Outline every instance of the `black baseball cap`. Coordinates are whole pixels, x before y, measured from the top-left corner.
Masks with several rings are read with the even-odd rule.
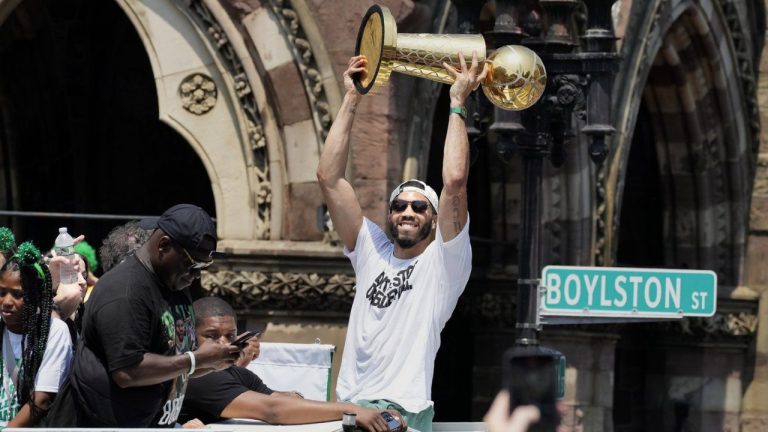
[[[159,217],[152,217],[143,219],[137,224],[141,228],[147,230],[160,229],[187,250],[195,250],[210,256],[216,249],[217,242],[216,229],[213,221],[206,211],[199,207],[191,204],[178,204],[168,209]]]

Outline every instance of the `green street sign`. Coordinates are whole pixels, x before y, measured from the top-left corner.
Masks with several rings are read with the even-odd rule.
[[[651,318],[679,318],[685,316],[713,316],[716,310],[717,276],[713,271],[598,267],[546,266],[543,271],[541,283],[545,290],[540,306],[540,316],[600,317]]]

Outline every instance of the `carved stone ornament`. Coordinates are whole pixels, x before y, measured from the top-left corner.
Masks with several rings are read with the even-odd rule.
[[[753,55],[750,48],[750,39],[742,26],[736,0],[720,0],[719,3],[731,34],[738,64],[737,75],[740,78],[748,117],[751,146],[750,155],[758,155],[761,141],[760,136],[761,125],[759,109],[759,103],[757,99],[757,82],[752,61]]]
[[[217,89],[215,83],[209,76],[199,73],[195,73],[184,78],[179,86],[178,93],[181,100],[183,108],[192,113],[198,115],[202,115],[210,111],[215,105],[217,101]]]
[[[721,314],[717,314],[709,318],[692,318],[684,319],[679,322],[680,328],[683,334],[694,335],[700,334],[711,335],[736,336],[750,336],[756,334],[758,321],[758,316],[752,313],[740,312],[742,313]]]
[[[202,272],[201,286],[208,294],[226,298],[236,309],[280,310],[295,311],[299,310],[337,312],[348,312],[351,307],[355,291],[355,278],[348,275],[326,275],[295,273],[221,270],[214,272]]]
[[[327,136],[331,123],[331,115],[330,108],[322,81],[322,75],[315,60],[312,46],[303,28],[297,12],[293,9],[291,1],[281,0],[268,0],[269,4],[276,17],[291,50],[292,55],[297,63],[307,95],[311,105],[313,120],[319,141],[323,143]]]
[[[552,79],[552,85],[555,90],[550,98],[550,102],[555,106],[564,108],[571,106],[573,112],[576,117],[583,120],[586,119],[586,100],[584,92],[588,84],[587,79],[578,75],[572,74],[555,75]]]
[[[257,209],[257,214],[254,222],[255,226],[255,239],[270,239],[271,201],[272,194],[270,180],[269,159],[263,125],[255,97],[252,91],[242,62],[236,53],[223,28],[203,0],[176,0],[179,6],[187,10],[192,21],[208,39],[217,52],[220,61],[234,81],[234,92],[237,97],[238,107],[246,119],[245,126],[248,139],[246,151],[251,152],[253,157],[249,167],[254,177],[255,202]]]

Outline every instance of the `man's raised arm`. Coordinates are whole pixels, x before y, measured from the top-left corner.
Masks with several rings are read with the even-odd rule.
[[[467,193],[466,188],[469,169],[469,159],[468,138],[464,117],[457,112],[465,113],[464,104],[467,96],[479,86],[487,74],[487,67],[483,67],[482,71],[478,76],[478,67],[477,56],[474,52],[471,67],[467,68],[462,53],[459,53],[461,68],[460,72],[444,62],[443,66],[456,79],[450,90],[450,104],[451,110],[445,144],[442,171],[443,188],[441,192],[438,223],[442,238],[446,242],[456,237],[461,231],[467,222],[468,214]]]
[[[362,56],[351,57],[347,70],[343,73],[346,92],[340,110],[330,129],[321,154],[317,171],[317,177],[335,229],[344,245],[350,250],[354,249],[359,231],[363,222],[362,211],[352,186],[345,177],[345,172],[348,159],[350,134],[356,109],[361,97],[353,85],[352,75],[358,73],[365,74],[366,59]]]

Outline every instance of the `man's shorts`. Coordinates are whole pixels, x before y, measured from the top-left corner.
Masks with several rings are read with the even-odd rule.
[[[409,428],[413,428],[421,432],[432,432],[432,421],[434,417],[434,406],[429,406],[428,408],[417,413],[413,413],[405,410],[403,407],[396,403],[388,400],[360,400],[353,403],[361,406],[381,410],[392,409],[398,411],[404,417],[408,424]]]

